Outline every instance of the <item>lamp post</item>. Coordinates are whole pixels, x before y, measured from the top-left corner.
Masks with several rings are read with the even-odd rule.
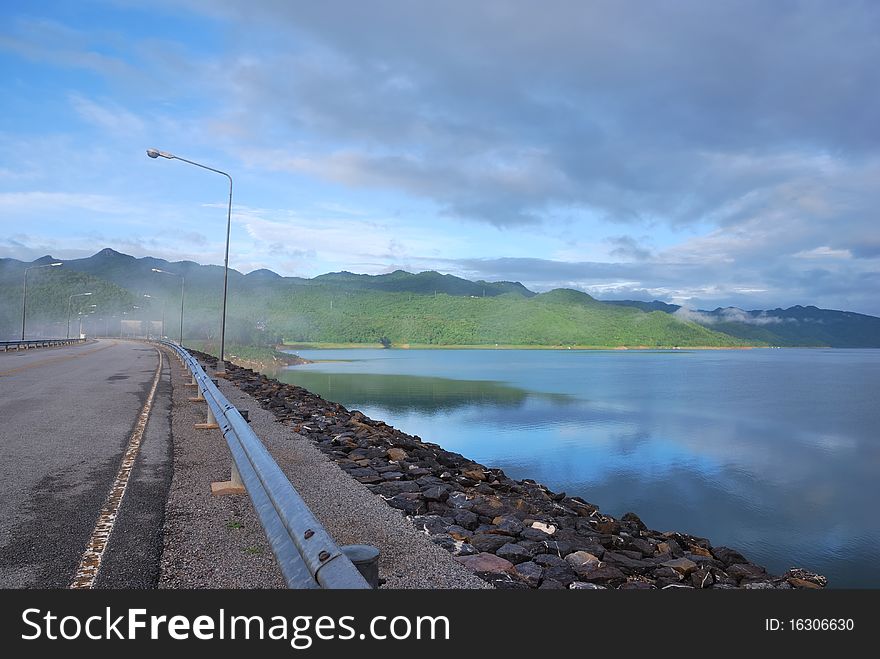
[[[152,333],[152,321],[148,315],[146,339],[150,340]],[[143,293],[142,297],[150,300],[149,305],[149,311],[152,312],[152,295],[147,293]]]
[[[70,325],[71,307],[72,299],[75,297],[86,296],[90,296],[94,293],[90,292],[85,292],[87,293],[73,294],[69,296],[68,310],[67,319],[67,338],[70,339]]]
[[[183,346],[183,329],[184,307],[185,276],[157,268],[152,268],[152,272],[160,273],[180,277],[181,281],[181,288],[180,295],[181,301],[180,314],[179,345]]]
[[[24,273],[22,309],[21,338],[23,342],[25,339],[26,308],[27,284],[27,278],[29,270],[50,267],[55,267],[62,266],[63,262],[52,262],[54,263],[26,267]]]
[[[226,245],[225,249],[224,270],[224,278],[221,321],[220,348],[219,360],[222,369],[224,363],[226,311],[227,306],[228,274],[229,247],[231,227],[231,211],[232,205],[233,183],[232,177],[227,173],[217,169],[165,152],[151,148],[147,150],[147,154],[150,158],[154,158],[162,157],[168,159],[176,159],[201,168],[226,176],[229,182],[229,194],[227,220]]]
[[[97,305],[93,304],[88,306],[93,309],[87,313],[81,312],[78,313],[79,319],[79,337],[82,338],[83,330],[83,320],[85,315],[94,314],[96,309]]]

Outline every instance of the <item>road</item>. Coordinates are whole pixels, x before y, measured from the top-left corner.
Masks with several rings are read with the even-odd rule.
[[[0,353],[0,481],[4,490],[0,502],[0,588],[68,588],[91,541],[100,515],[113,523],[92,588],[152,588],[157,584],[164,508],[171,476],[170,391],[167,358],[157,377],[160,359],[156,348],[135,342],[101,340],[81,345],[53,349]],[[105,513],[111,487],[120,484],[121,464],[133,436],[138,437],[138,420],[153,390],[151,410],[115,521]]]

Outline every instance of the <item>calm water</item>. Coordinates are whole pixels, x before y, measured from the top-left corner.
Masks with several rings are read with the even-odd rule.
[[[502,468],[513,478],[534,478],[555,490],[581,496],[615,516],[633,510],[653,529],[686,531],[735,548],[775,573],[797,564],[827,575],[833,587],[880,587],[880,404],[880,350],[786,350],[738,351],[329,350],[301,351],[302,357],[330,361],[286,369],[279,377],[485,464]]]

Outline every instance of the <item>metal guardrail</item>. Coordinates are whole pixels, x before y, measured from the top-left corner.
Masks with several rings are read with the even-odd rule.
[[[0,341],[0,351],[5,352],[11,350],[25,350],[34,348],[51,347],[84,343],[87,339],[77,338],[63,339],[36,339],[20,341]]]
[[[345,552],[334,541],[315,517],[238,410],[226,399],[196,359],[176,343],[161,341],[163,345],[173,350],[188,369],[208,407],[208,423],[202,427],[219,427],[228,445],[233,461],[231,485],[242,484],[250,497],[289,588],[366,589],[372,587]],[[364,547],[356,544],[351,549]]]

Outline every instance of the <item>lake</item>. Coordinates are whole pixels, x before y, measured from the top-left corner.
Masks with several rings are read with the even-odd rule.
[[[736,549],[776,574],[796,565],[827,575],[830,587],[880,587],[880,404],[880,350],[787,349],[662,351],[492,350],[350,350],[298,350],[305,359],[326,361],[285,369],[275,376],[489,466],[502,468],[510,477],[535,479],[558,491],[580,496],[616,517],[633,510],[653,529],[684,531]]]

